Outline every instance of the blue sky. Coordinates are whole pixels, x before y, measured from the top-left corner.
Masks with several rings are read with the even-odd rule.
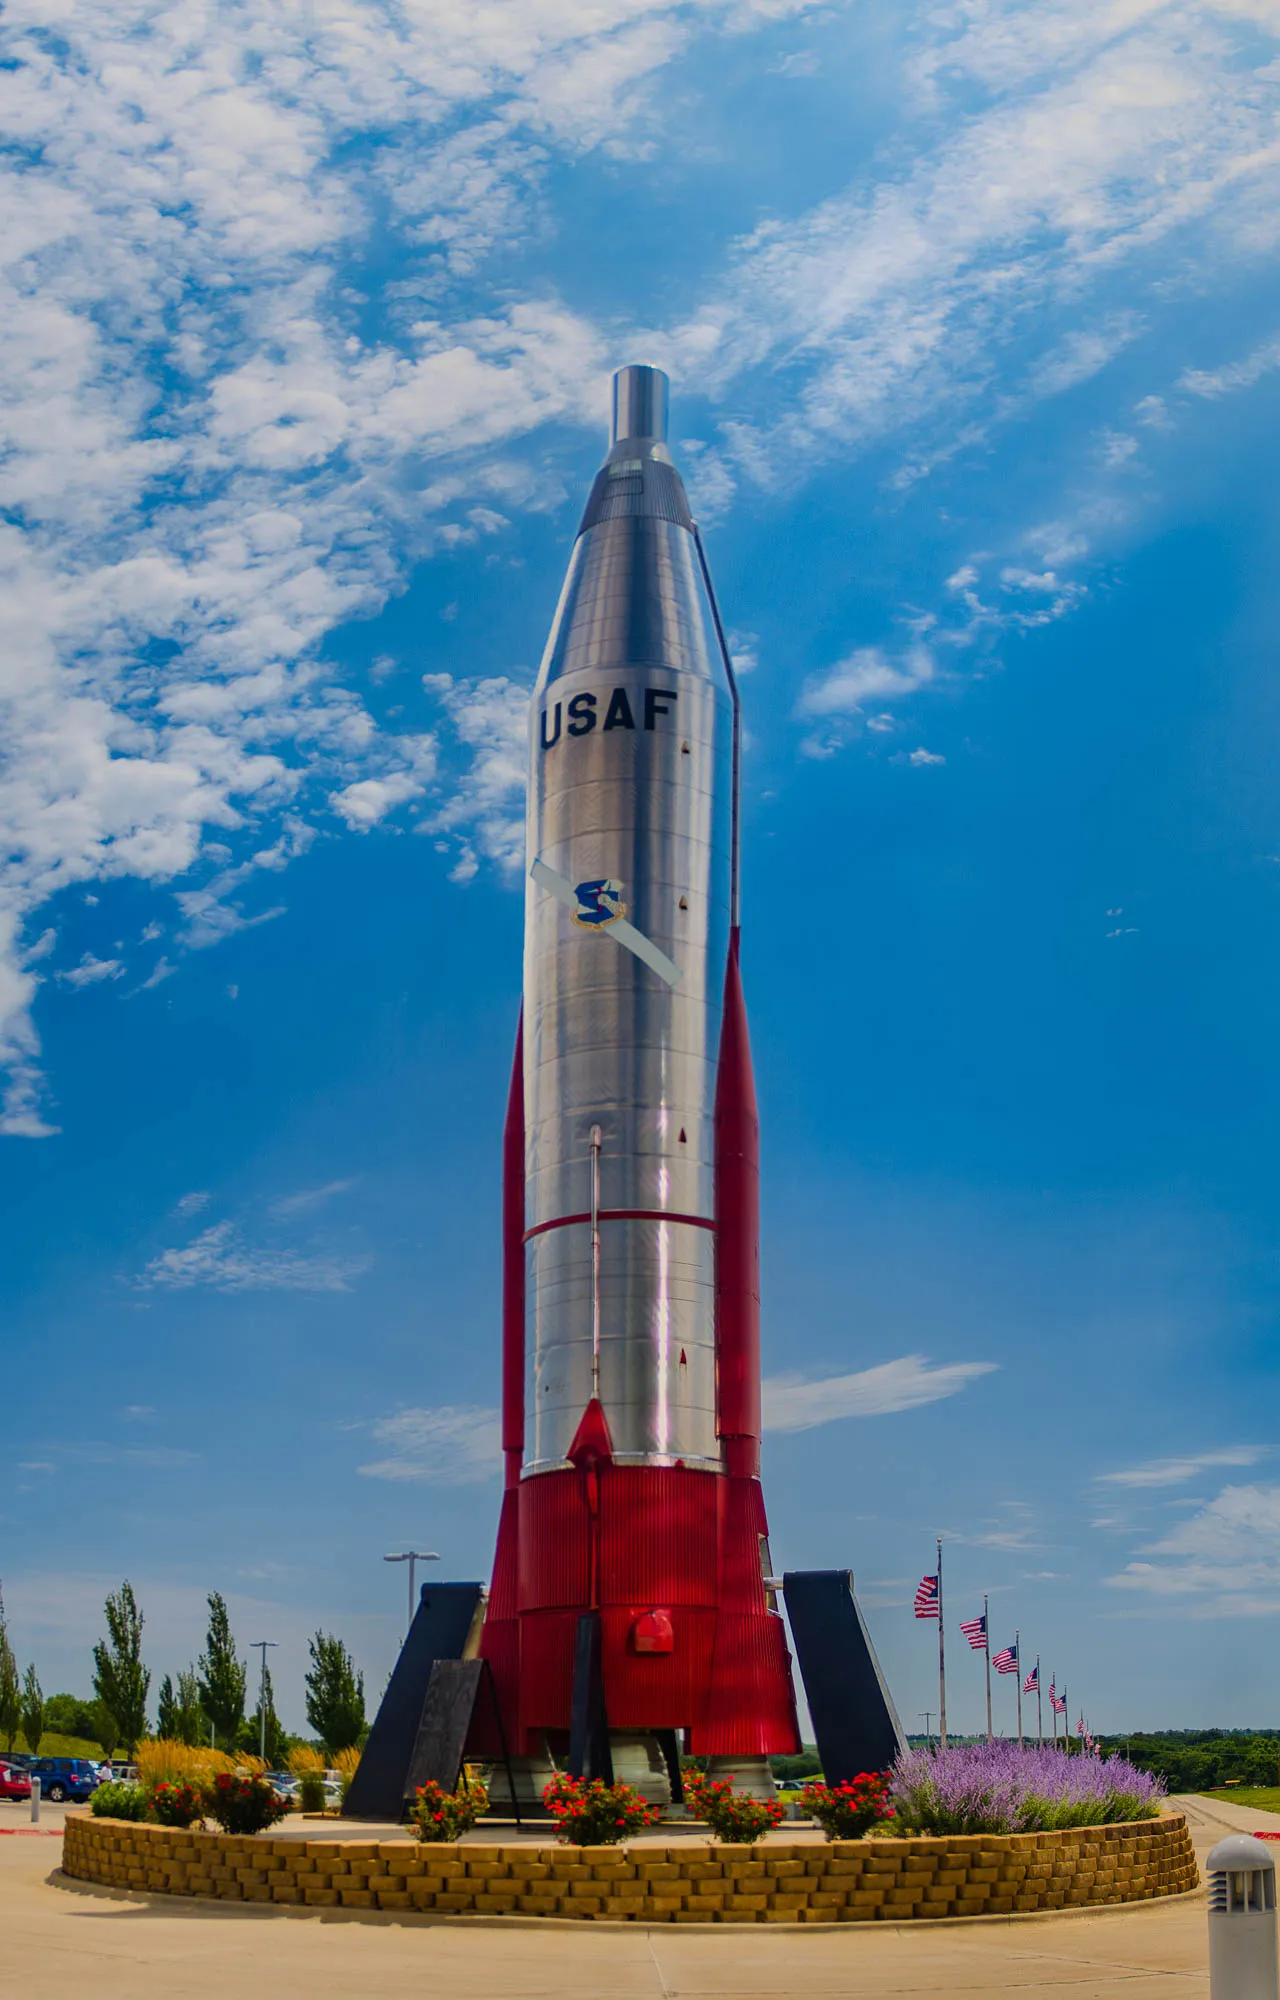
[[[1277,1723],[1267,1660],[1280,1600],[1275,1361],[1280,830],[1276,793],[1274,440],[1280,399],[1280,12],[1271,0],[971,0],[937,7],[768,0],[319,1],[314,7],[12,1],[0,93],[7,132],[2,573],[0,1322],[7,1365],[0,1568],[15,1646],[52,1687],[85,1688],[105,1589],[134,1580],[157,1675],[199,1651],[205,1591],[226,1592],[241,1642],[273,1637],[281,1711],[299,1724],[306,1634],[338,1629],[379,1691],[402,1623],[403,1579],[380,1556],[406,1542],[440,1550],[445,1574],[486,1575],[497,1507],[498,1146],[519,987],[522,712],[602,436],[610,369],[643,358],[671,371],[674,435],[732,629],[746,702],[744,957],[764,1130],[766,1481],[778,1565],[853,1567],[905,1719],[934,1704],[929,1630],[909,1610],[936,1533],[947,1537],[952,1626],[991,1591],[995,1636],[1022,1635],[1100,1727]],[[955,1649],[952,1724],[978,1726],[981,1666]]]

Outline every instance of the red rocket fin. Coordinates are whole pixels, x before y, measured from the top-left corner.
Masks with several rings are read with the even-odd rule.
[[[587,1405],[567,1454],[571,1463],[578,1467],[612,1460],[614,1448],[606,1417],[599,1399],[593,1397]]]

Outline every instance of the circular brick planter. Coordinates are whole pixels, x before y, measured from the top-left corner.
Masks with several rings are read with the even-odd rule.
[[[227,1835],[84,1817],[67,1818],[62,1870],[71,1877],[125,1890],[346,1909],[665,1922],[830,1923],[993,1915],[1134,1902],[1186,1892],[1198,1883],[1192,1844],[1182,1814],[1171,1812],[1159,1819],[1101,1827],[1013,1835],[794,1843],[770,1840],[754,1846],[645,1842],[622,1848],[518,1845],[419,1845],[415,1840],[320,1841]]]

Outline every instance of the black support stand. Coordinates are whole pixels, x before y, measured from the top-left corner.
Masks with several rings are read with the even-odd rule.
[[[613,1784],[613,1771],[603,1683],[601,1618],[598,1610],[581,1614],[577,1626],[571,1703],[570,1744],[567,1768],[569,1775],[577,1778],[602,1779],[605,1784]]]
[[[433,1669],[436,1661],[460,1661],[484,1592],[480,1583],[433,1583],[422,1587],[418,1608],[387,1687],[345,1802],[347,1817],[398,1822],[402,1817],[408,1780]]]
[[[864,1772],[884,1771],[907,1746],[855,1595],[852,1571],[786,1572],[783,1582],[785,1603],[826,1782],[835,1786]]]

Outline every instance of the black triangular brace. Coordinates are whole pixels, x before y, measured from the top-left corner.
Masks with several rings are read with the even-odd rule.
[[[432,1781],[451,1794],[456,1789],[464,1758],[465,1748],[481,1686],[486,1687],[492,1703],[516,1824],[522,1824],[518,1797],[492,1668],[488,1659],[479,1658],[471,1660],[436,1660],[432,1667],[404,1788],[405,1804],[411,1804],[418,1788]]]
[[[785,1603],[826,1782],[831,1787],[863,1773],[886,1770],[906,1747],[901,1727],[855,1595],[852,1571],[786,1572],[783,1582]]]

